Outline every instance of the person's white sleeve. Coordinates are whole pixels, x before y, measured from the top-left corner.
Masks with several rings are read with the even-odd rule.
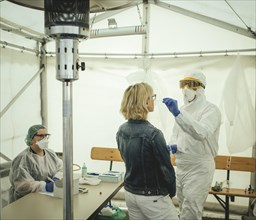
[[[40,188],[41,190],[39,191],[46,192],[46,182],[44,181],[40,181]]]
[[[30,174],[27,170],[22,167],[16,167],[16,169],[13,173],[13,180],[15,188],[15,189],[19,195],[23,196],[29,193],[33,192],[37,192],[41,191],[45,188],[45,184],[44,181],[36,181]]]
[[[175,123],[173,128],[171,137],[169,143],[169,145],[177,144],[178,132],[178,127],[176,123]]]
[[[217,107],[213,105],[209,105],[202,113],[200,120],[194,120],[191,116],[190,114],[183,110],[179,111],[181,112],[175,119],[177,123],[183,131],[189,134],[194,138],[201,141],[205,139],[213,137],[213,135],[219,127],[221,122],[221,116],[220,112]]]
[[[57,168],[56,173],[54,176],[55,177],[59,178],[57,179],[62,179],[63,177],[63,161],[59,158],[57,158],[57,162],[56,167]]]

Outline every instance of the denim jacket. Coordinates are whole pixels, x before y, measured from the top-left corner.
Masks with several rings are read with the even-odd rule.
[[[117,143],[122,157],[125,163],[126,169],[124,184],[124,188],[128,191],[134,194],[150,196],[157,195],[165,195],[169,194],[171,197],[175,196],[176,190],[176,181],[174,169],[170,162],[170,154],[166,146],[166,142],[164,138],[163,133],[149,122],[145,120],[129,120],[120,126],[116,136]]]

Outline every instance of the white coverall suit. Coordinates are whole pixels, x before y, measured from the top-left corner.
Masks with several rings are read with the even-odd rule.
[[[196,91],[196,99],[190,103],[188,103],[181,107],[179,115],[175,119],[176,122],[174,126],[170,144],[177,144],[176,163],[177,169],[176,174],[177,196],[179,201],[180,215],[180,220],[198,220],[202,219],[203,205],[207,198],[208,192],[211,185],[215,169],[214,157],[216,156],[218,149],[218,139],[221,121],[221,114],[217,106],[207,101],[204,94],[204,89],[201,88]]]

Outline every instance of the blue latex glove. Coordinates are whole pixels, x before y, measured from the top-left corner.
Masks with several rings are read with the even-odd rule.
[[[53,192],[54,184],[55,183],[50,181],[48,182],[47,182],[45,187],[47,192]]]
[[[175,144],[173,145],[167,145],[167,149],[173,153],[171,154],[175,154],[177,151],[177,145]]]
[[[177,100],[175,100],[171,98],[164,98],[162,102],[166,105],[169,110],[175,117],[179,115],[180,113],[179,108],[178,110],[178,105]]]
[[[53,181],[56,181],[60,179],[56,177],[53,177]]]
[[[174,144],[170,146],[172,152],[174,155],[177,151],[177,146],[178,145]]]
[[[47,180],[46,185],[45,187],[47,192],[53,192],[54,184],[54,182],[50,181],[48,181]],[[52,180],[55,181],[59,180],[59,178],[55,177],[54,176]]]

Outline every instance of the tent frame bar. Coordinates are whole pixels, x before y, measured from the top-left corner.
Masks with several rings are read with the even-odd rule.
[[[0,119],[8,110],[16,101],[30,85],[44,70],[44,67],[42,67],[38,72],[33,75],[31,79],[27,82],[15,96],[6,106],[0,113]]]
[[[235,33],[243,35],[251,38],[256,39],[256,33],[249,28],[247,29],[224,22],[220,20],[209,17],[190,11],[173,5],[166,3],[154,0],[154,4],[160,7],[176,12],[180,14],[194,18],[199,20],[219,27],[227,30],[235,32]]]
[[[111,56],[119,56],[138,57],[152,57],[150,58],[159,57],[173,56],[175,57],[189,55],[197,55],[202,56],[208,54],[221,54],[228,55],[228,53],[237,53],[252,52],[256,52],[256,48],[250,48],[246,49],[238,49],[226,50],[206,51],[202,51],[182,52],[162,53],[135,53],[137,54],[131,53],[83,53],[79,53],[79,56],[101,56],[107,58]],[[0,45],[1,43],[3,48],[4,48],[8,46],[13,48],[20,49],[22,53],[26,51],[34,53],[37,55],[39,54],[39,51],[24,47],[4,41],[0,41]],[[55,52],[45,52],[46,56],[51,56],[55,55]]]
[[[183,52],[163,53],[138,53],[134,54],[128,53],[79,53],[79,56],[101,56],[106,58],[110,57],[121,56],[126,56],[131,57],[131,56],[135,58],[142,57],[151,57],[149,58],[160,57],[173,56],[175,57],[187,55],[197,55],[202,56],[208,54],[223,54],[227,56],[229,52],[230,53],[235,53],[252,52],[256,52],[256,50],[255,48],[249,49],[251,48],[247,49],[240,49],[226,50],[206,51],[201,51],[187,52]],[[47,52],[46,56],[51,56],[55,55],[55,52]]]
[[[27,51],[28,52],[35,53],[37,56],[39,53],[39,51],[38,50],[25,47],[14,44],[4,41],[0,41],[0,45],[1,44],[3,48],[10,47],[21,50],[21,52]]]
[[[40,42],[44,41],[42,40],[44,39],[37,36],[33,35],[30,33],[25,32],[22,28],[21,26],[20,28],[12,27],[8,26],[4,24],[1,24],[1,29],[4,31],[10,32],[24,37],[27,39],[34,40]]]
[[[1,23],[1,28],[2,30],[2,25],[5,24],[4,27],[9,27],[9,28],[21,31],[23,31],[30,34],[32,36],[38,36],[38,38],[43,38],[44,36],[44,34],[43,34],[27,27],[19,25],[15,23],[1,17],[0,16],[0,21],[2,24]]]

